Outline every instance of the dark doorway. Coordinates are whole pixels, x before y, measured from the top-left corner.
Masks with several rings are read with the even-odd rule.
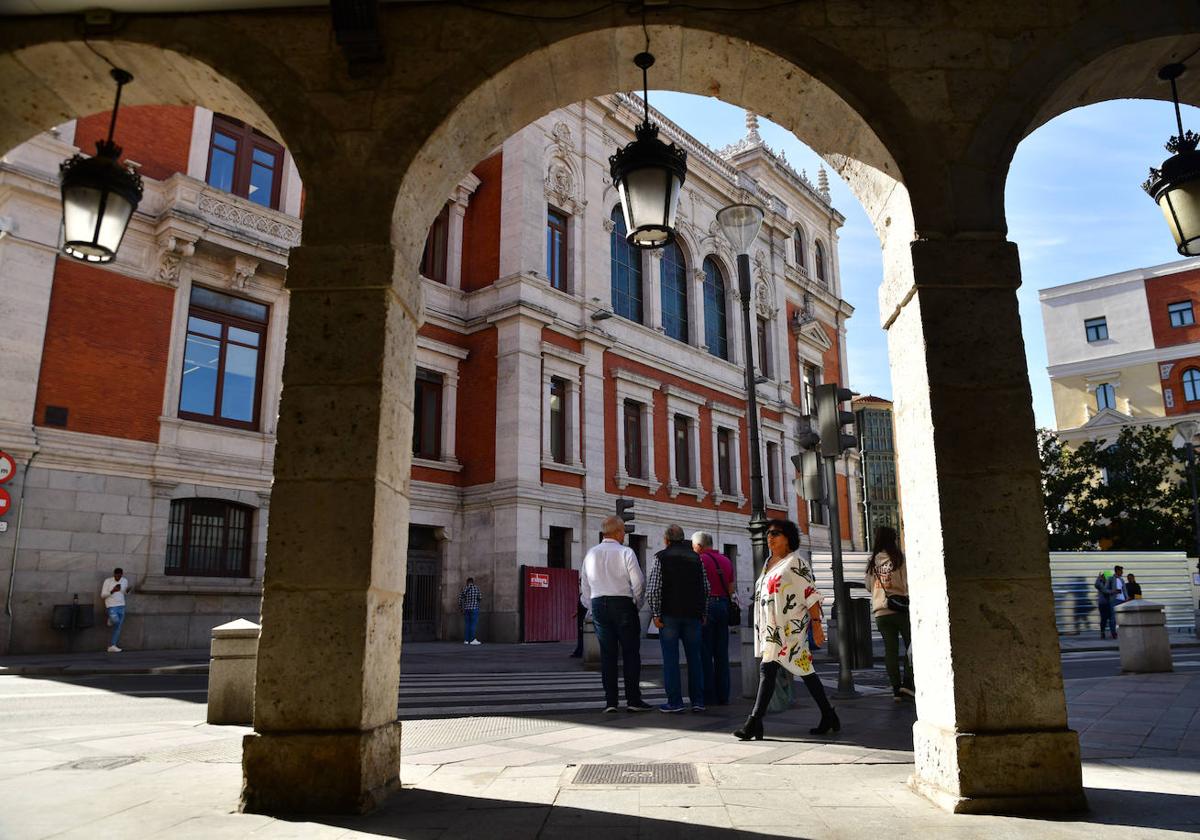
[[[572,540],[572,529],[550,526],[547,548],[547,565],[551,568],[567,569],[571,567],[570,549]]]
[[[436,639],[439,605],[440,554],[436,530],[431,527],[414,525],[409,527],[409,539],[405,595],[403,605],[402,633],[405,640],[416,641],[431,641]]]

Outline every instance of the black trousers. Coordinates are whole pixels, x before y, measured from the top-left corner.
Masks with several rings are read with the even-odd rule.
[[[757,718],[764,717],[773,694],[777,679],[782,666],[775,661],[761,663],[760,676],[756,699],[751,716]],[[802,677],[802,681],[824,716],[833,711],[818,675],[814,673]]]

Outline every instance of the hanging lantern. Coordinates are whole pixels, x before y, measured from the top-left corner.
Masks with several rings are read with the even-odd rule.
[[[60,169],[63,212],[64,252],[75,259],[96,263],[107,263],[114,259],[130,220],[143,195],[142,180],[138,174],[118,162],[122,149],[112,141],[122,89],[134,77],[126,71],[114,68],[110,74],[118,85],[107,138],[96,143],[96,154],[93,158],[78,154],[61,164]]]
[[[1162,164],[1160,169],[1150,168],[1150,178],[1143,183],[1143,188],[1159,205],[1175,240],[1179,254],[1186,256],[1200,255],[1200,154],[1197,150],[1200,138],[1195,132],[1183,130],[1176,81],[1186,69],[1183,64],[1169,64],[1159,70],[1158,78],[1170,82],[1178,130],[1178,134],[1170,139],[1164,146],[1173,155]]]
[[[679,194],[686,175],[686,151],[658,139],[659,128],[650,122],[649,116],[647,71],[656,59],[648,52],[641,52],[634,59],[635,65],[642,69],[644,86],[643,99],[645,110],[644,122],[635,129],[636,139],[610,157],[610,173],[619,195],[627,232],[627,241],[635,247],[646,249],[660,248],[673,241]]]

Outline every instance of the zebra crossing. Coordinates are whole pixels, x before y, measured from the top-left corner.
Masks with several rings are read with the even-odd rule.
[[[604,706],[605,699],[599,672],[543,671],[542,672],[405,674],[401,680],[398,708],[398,719],[434,717],[496,715],[520,713],[560,713],[599,712]],[[644,701],[655,706],[666,702],[666,695],[661,685],[643,680],[641,684]]]

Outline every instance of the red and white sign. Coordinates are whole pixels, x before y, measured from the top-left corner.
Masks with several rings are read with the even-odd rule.
[[[0,517],[2,517],[9,512],[11,505],[11,497],[7,491],[0,487]]]
[[[5,452],[0,451],[0,485],[12,479],[16,470],[16,465],[12,456]]]
[[[530,573],[530,588],[544,588],[548,589],[550,586],[550,575],[543,573]]]

